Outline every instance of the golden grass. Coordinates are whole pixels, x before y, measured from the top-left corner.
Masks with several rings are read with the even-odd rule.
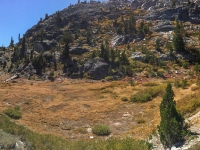
[[[65,79],[62,83],[40,82],[30,81],[24,80],[24,82],[14,83],[0,83],[0,94],[1,98],[0,105],[0,112],[10,107],[20,106],[20,110],[22,111],[22,118],[16,122],[27,127],[32,130],[36,131],[39,133],[49,133],[67,138],[70,138],[70,134],[75,134],[77,139],[88,137],[88,133],[85,133],[85,127],[100,123],[107,124],[112,127],[114,122],[121,122],[123,128],[120,127],[117,131],[113,131],[111,127],[111,133],[114,136],[123,135],[127,133],[138,139],[143,139],[150,135],[152,131],[156,129],[160,121],[159,112],[159,105],[162,97],[155,97],[152,101],[141,104],[123,102],[120,97],[129,97],[139,91],[145,89],[145,85],[139,84],[133,87],[126,80],[109,82],[104,82],[96,81],[92,83],[85,80],[71,80]],[[191,91],[191,87],[186,89],[174,89],[178,108],[188,103],[189,105],[188,99],[181,100],[182,97]],[[146,121],[138,125],[138,120],[142,117]],[[123,117],[127,112],[131,115],[128,117]],[[158,84],[165,85],[159,81]]]

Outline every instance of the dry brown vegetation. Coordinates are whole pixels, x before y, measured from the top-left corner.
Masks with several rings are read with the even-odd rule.
[[[25,126],[34,131],[41,133],[49,133],[68,138],[77,138],[75,139],[88,138],[92,133],[87,131],[96,124],[104,124],[108,125],[111,131],[110,136],[116,136],[129,135],[137,139],[146,139],[156,128],[160,121],[159,112],[159,105],[162,98],[158,96],[151,101],[144,103],[139,103],[125,102],[121,100],[121,97],[126,97],[128,98],[142,89],[146,88],[146,84],[140,83],[132,87],[127,80],[109,82],[105,82],[85,80],[71,80],[65,79],[62,83],[54,82],[55,83],[47,82],[36,82],[27,80],[23,82],[13,83],[0,83],[0,92],[1,100],[0,107],[1,112],[10,107],[19,106],[22,113],[22,118],[16,122]],[[186,104],[189,107],[190,102],[187,98],[181,99],[189,93],[194,93],[198,91],[192,91],[190,87],[186,89],[178,88],[179,89],[174,88],[175,94],[175,99],[177,99],[178,108],[180,108],[187,111]],[[157,80],[159,86],[163,82],[158,81]],[[153,86],[156,86],[155,82]]]

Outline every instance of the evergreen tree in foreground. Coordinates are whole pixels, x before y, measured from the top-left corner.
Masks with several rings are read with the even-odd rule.
[[[181,115],[176,109],[176,103],[174,100],[174,93],[172,89],[172,85],[170,83],[167,85],[166,92],[160,105],[160,112],[161,120],[159,128],[158,126],[158,131],[160,135],[160,140],[164,146],[165,147],[170,147],[177,142],[180,142],[183,138],[184,124],[183,126],[184,120],[184,119]]]

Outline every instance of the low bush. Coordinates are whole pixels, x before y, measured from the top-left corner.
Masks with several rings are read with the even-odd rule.
[[[146,122],[143,118],[139,119],[137,121],[138,124],[142,124]]]
[[[159,77],[163,77],[164,71],[163,69],[159,69],[157,72],[157,74]]]
[[[109,76],[105,77],[105,80],[108,81],[112,81],[113,79],[113,77],[112,76]]]
[[[176,79],[174,83],[174,86],[177,88],[182,87],[183,89],[187,87],[188,85],[188,81],[185,79],[184,79],[181,81],[177,79]]]
[[[121,100],[124,101],[128,101],[128,98],[126,97],[121,97]]]
[[[158,86],[154,87],[150,87],[143,90],[138,91],[138,92],[130,97],[130,101],[135,102],[144,102],[151,101],[153,98],[158,96],[159,95],[163,95],[164,91],[164,86]]]
[[[8,116],[13,119],[20,119],[22,116],[21,111],[20,113],[19,107],[15,107],[13,110],[13,108],[9,108],[4,111],[4,113]]]
[[[108,126],[100,124],[99,125],[95,125],[92,129],[92,133],[100,136],[106,136],[110,134],[110,130]]]
[[[48,79],[51,81],[55,80],[54,79],[54,73],[55,72],[51,71],[48,76]]]

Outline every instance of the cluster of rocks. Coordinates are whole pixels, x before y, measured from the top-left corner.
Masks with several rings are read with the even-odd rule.
[[[35,74],[36,74],[36,70],[32,64],[30,62],[29,64],[22,66],[21,66],[17,68],[12,71],[13,74],[19,74],[24,76],[24,77],[28,79],[29,77]]]
[[[155,50],[151,50],[151,51],[154,55],[155,56],[160,60],[166,61],[170,60],[168,61],[173,61],[177,59],[188,60],[188,61],[193,60],[195,60],[195,58],[192,54],[188,53],[184,52],[186,53],[181,52],[177,53],[175,53],[172,55],[171,55],[168,53],[162,53]],[[136,60],[145,62],[143,61],[145,61],[145,57],[146,55],[141,52],[133,52],[131,56],[130,57],[130,58]]]
[[[188,21],[194,24],[199,24],[200,22],[200,16],[199,18],[200,9],[199,4],[195,2],[191,2],[189,6],[186,6],[188,5],[184,3],[183,5],[177,5],[174,7],[173,8],[171,7],[165,6],[167,7],[159,6],[158,4],[158,0],[157,1],[157,3],[156,0],[150,0],[145,2],[142,6],[146,6],[145,7],[141,7],[146,10],[148,9],[148,13],[149,14],[145,15],[143,19],[150,20],[177,20],[185,22]]]

